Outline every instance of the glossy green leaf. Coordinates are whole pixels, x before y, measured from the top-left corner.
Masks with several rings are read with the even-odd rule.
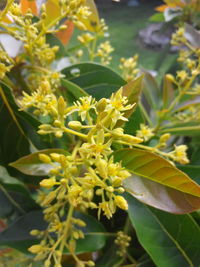
[[[140,201],[153,207],[172,213],[179,214],[183,214],[192,212],[198,210],[200,207],[200,198],[186,193],[181,192],[175,189],[171,188],[150,180],[134,175],[129,178],[125,180],[123,184],[125,189],[133,196]]]
[[[42,210],[38,210],[34,211],[28,213],[21,217],[15,222],[7,228],[7,229],[0,233],[0,245],[7,246],[18,249],[23,252],[27,252],[27,249],[32,245],[39,242],[35,237],[30,235],[30,231],[34,229],[45,230],[47,225],[43,218]],[[76,252],[79,253],[90,252],[98,250],[102,248],[105,244],[106,239],[104,235],[104,227],[96,219],[91,216],[78,212],[77,211],[73,217],[79,218],[85,221],[87,226],[85,228],[81,228],[84,232],[85,238],[77,241],[77,247]]]
[[[74,97],[75,100],[79,99],[79,98],[84,96],[88,96],[88,94],[82,89],[77,85],[65,79],[62,79],[62,85],[64,89],[65,90],[66,90],[71,93]]]
[[[121,161],[123,166],[127,169],[132,173],[145,179],[151,180],[163,185],[194,196],[200,197],[200,186],[192,180],[184,173],[178,169],[168,161],[161,157],[156,154],[152,153],[148,151],[133,148],[131,149],[123,149],[115,152],[114,155],[116,161]]]
[[[194,220],[191,215],[175,215],[163,212],[147,206],[139,202],[128,194],[126,198],[127,199],[129,207],[128,213],[131,221],[135,229],[138,238],[141,244],[148,253],[156,265],[160,267],[175,267],[179,266],[186,267],[198,267],[199,263],[200,253],[199,247],[200,241],[200,229]]]
[[[122,86],[126,84],[126,82],[116,73],[112,70],[106,67],[93,63],[80,63],[82,64],[77,64],[66,68],[61,72],[65,75],[66,79],[78,85],[78,86],[86,91],[86,93],[90,94],[98,100],[102,98],[103,97],[109,97],[112,93],[116,91]]]
[[[28,175],[39,176],[44,176],[48,175],[50,170],[53,168],[51,164],[44,163],[40,161],[39,156],[41,153],[48,155],[52,153],[64,154],[65,155],[67,154],[66,150],[62,149],[45,149],[47,150],[42,150],[35,153],[30,154],[21,158],[16,161],[9,164],[10,166],[15,168],[19,170],[21,172]]]
[[[140,108],[140,105],[138,105],[135,110],[133,114],[131,114],[130,118],[129,116],[129,120],[125,123],[124,128],[125,132],[129,134],[134,135],[139,128],[140,128],[140,124],[145,123],[145,119]]]

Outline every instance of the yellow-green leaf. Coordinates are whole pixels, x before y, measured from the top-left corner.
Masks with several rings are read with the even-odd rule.
[[[61,16],[61,10],[60,6],[58,2],[58,0],[47,0],[46,5],[45,3],[46,9],[46,13],[47,15],[45,21],[45,25],[47,26],[49,25],[55,20],[59,17]]]
[[[184,173],[178,169],[168,161],[161,157],[155,154],[147,151],[134,148],[132,149],[123,149],[118,151],[114,153],[115,159],[117,161],[122,161],[122,165],[132,173],[145,179],[149,179],[153,181],[157,182],[163,185],[194,196],[200,197],[200,186],[192,180]]]
[[[139,99],[142,89],[143,75],[141,75],[141,76],[132,81],[131,81],[122,87],[123,89],[123,95],[127,97],[129,102],[129,104],[137,104],[139,100]],[[127,117],[126,118],[130,117],[130,115],[134,112],[136,105],[133,108],[125,112],[123,116]]]

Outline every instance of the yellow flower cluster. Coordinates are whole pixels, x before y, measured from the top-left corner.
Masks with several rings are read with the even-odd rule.
[[[107,41],[105,42],[100,44],[97,50],[97,56],[100,57],[101,61],[102,64],[105,65],[109,65],[112,58],[110,55],[114,50],[112,46],[111,46],[109,41]]]
[[[97,58],[100,58],[101,63],[104,65],[109,65],[112,58],[110,55],[114,50],[109,41],[106,41],[101,43],[97,46],[97,41],[103,37],[107,37],[108,34],[107,33],[108,28],[103,19],[102,19],[97,27],[95,27],[95,32],[92,33],[86,32],[82,34],[77,37],[80,43],[85,46],[88,52],[89,56],[92,61]]]
[[[10,71],[13,66],[13,61],[7,54],[7,53],[0,48],[0,79],[3,79],[6,73]]]
[[[81,19],[86,19],[91,13],[89,9],[85,4],[85,0],[62,0],[57,2],[60,6],[60,16],[57,17],[50,22],[47,19],[48,14],[44,3],[39,12],[39,19],[36,20],[30,9],[26,14],[23,14],[20,5],[15,3],[9,4],[9,2],[6,9],[7,20],[4,15],[0,17],[0,27],[7,33],[23,43],[23,52],[17,58],[17,64],[22,63],[24,71],[22,73],[29,89],[33,91],[38,89],[41,83],[45,80],[49,82],[51,87],[55,89],[60,85],[60,75],[52,70],[51,64],[55,60],[57,52],[59,48],[58,46],[50,46],[46,39],[46,34],[53,34],[68,26],[58,24],[63,19],[71,20],[76,25],[80,28],[85,28],[85,26]],[[6,61],[1,58],[0,69],[0,77],[2,78],[6,72],[12,69],[7,57]],[[27,58],[23,58],[25,54]]]
[[[200,89],[199,83],[198,81],[198,77],[200,73],[200,49],[193,43],[193,39],[188,37],[189,35],[187,33],[188,29],[181,27],[173,34],[172,39],[172,44],[177,46],[181,48],[178,59],[183,65],[183,69],[177,72],[175,76],[171,75],[167,75],[167,77],[173,86],[177,88],[175,98],[170,105],[168,111],[172,112],[173,114],[170,119],[174,123],[186,123],[192,121],[196,122],[200,121],[200,110],[199,105],[196,101],[192,101],[191,103],[183,105],[177,105],[182,101],[184,97],[189,97],[189,95],[194,97],[199,95]],[[191,36],[195,34],[195,30],[190,29],[191,31]]]
[[[135,79],[137,76],[139,72],[139,70],[137,66],[138,64],[138,55],[135,55],[135,56],[125,59],[126,58],[121,58],[119,67],[122,71],[122,76],[126,81],[130,81]]]
[[[76,209],[84,211],[88,209],[96,209],[99,219],[102,212],[109,220],[113,215],[118,207],[127,211],[128,205],[122,194],[124,192],[123,183],[124,179],[130,176],[129,172],[123,168],[119,162],[115,162],[111,154],[113,153],[112,144],[115,142],[131,145],[139,143],[143,141],[141,138],[129,135],[123,133],[123,129],[117,127],[117,121],[126,121],[127,119],[124,115],[125,111],[132,109],[133,105],[129,104],[127,98],[122,95],[122,89],[119,90],[108,99],[103,98],[98,102],[90,96],[86,97],[82,97],[71,106],[68,106],[63,97],[56,98],[51,92],[50,94],[43,84],[43,92],[38,105],[35,92],[31,95],[25,94],[24,98],[21,102],[25,108],[32,106],[39,114],[50,115],[52,119],[52,124],[41,124],[39,134],[45,134],[54,133],[56,137],[60,137],[65,133],[79,138],[72,149],[72,153],[64,154],[53,153],[49,155],[43,154],[39,154],[39,160],[51,166],[49,177],[44,179],[40,182],[40,186],[48,191],[41,191],[39,201],[44,210],[45,219],[48,223],[47,231],[40,233],[36,232],[38,237],[43,238],[40,244],[30,248],[30,251],[37,254],[36,259],[47,258],[46,265],[53,256],[57,263],[61,260],[58,251],[62,252],[66,247],[74,257],[76,261],[80,263],[75,254],[76,240],[84,237],[83,231],[77,229],[77,225],[84,227],[84,222],[76,220],[73,216],[73,211]],[[80,121],[66,121],[75,113],[80,117]],[[63,222],[63,217],[68,206],[68,215]],[[56,233],[57,239],[56,240],[51,237],[52,232]],[[85,263],[81,262],[82,266],[92,266],[87,262]],[[36,95],[39,96],[39,90]]]
[[[125,232],[120,231],[118,232],[117,233],[117,238],[115,239],[115,243],[118,247],[117,254],[121,257],[125,257],[127,252],[127,248],[129,247],[131,239],[131,237],[124,233]]]

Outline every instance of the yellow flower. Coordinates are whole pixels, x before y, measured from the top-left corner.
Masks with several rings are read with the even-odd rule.
[[[74,103],[74,108],[72,112],[77,111],[79,112],[77,113],[81,116],[81,120],[83,121],[85,120],[88,113],[91,109],[95,109],[95,106],[96,102],[94,98],[91,97],[93,96],[89,96],[87,97],[81,97],[78,101]]]
[[[56,183],[56,181],[54,177],[48,179],[44,179],[40,182],[40,186],[45,188],[48,189],[52,188]]]
[[[143,141],[148,141],[152,137],[154,136],[153,129],[152,129],[146,125],[142,124],[140,124],[140,130],[137,130],[136,136],[140,138],[142,138],[145,140]]]
[[[175,150],[173,152],[169,153],[173,156],[174,160],[182,164],[186,164],[190,162],[189,161],[187,157],[186,150],[189,148],[185,145],[178,145],[180,146],[175,146]]]
[[[35,254],[39,253],[43,251],[43,247],[40,245],[34,245],[32,246],[28,249],[30,252]]]

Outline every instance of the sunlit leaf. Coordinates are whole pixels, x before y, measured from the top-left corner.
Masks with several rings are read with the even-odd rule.
[[[148,151],[147,151],[134,148],[130,149],[123,149],[115,152],[114,155],[116,161],[122,161],[122,165],[132,173],[145,179],[149,179],[163,185],[177,190],[184,193],[190,194],[197,197],[200,197],[200,186],[192,180],[184,173],[178,169],[168,161],[161,157],[155,154]]]
[[[128,194],[126,198],[127,199],[129,207],[128,213],[135,230],[138,238],[141,244],[148,253],[156,265],[160,267],[175,267],[179,266],[186,267],[197,267],[199,264],[200,252],[199,248],[200,240],[200,229],[194,220],[191,215],[173,215],[147,206],[139,202]]]
[[[23,15],[24,13],[25,15],[30,8],[31,12],[35,15],[38,15],[37,5],[35,0],[20,0],[20,4]]]
[[[61,13],[61,8],[58,1],[56,0],[47,0],[45,5],[46,9],[46,14],[45,25],[47,26],[52,25],[50,24],[59,17],[60,17]]]
[[[35,153],[30,154],[21,158],[14,162],[10,164],[9,165],[17,169],[21,172],[28,175],[40,176],[44,176],[49,174],[49,171],[53,168],[51,164],[43,163],[39,158],[39,154],[44,154],[48,155],[52,153],[64,154],[68,153],[63,149],[44,149],[46,150],[42,150]]]
[[[198,210],[200,207],[200,198],[186,193],[181,192],[177,190],[163,185],[154,181],[153,181],[134,175],[129,178],[124,180],[123,184],[126,191],[136,198],[140,201],[153,207],[172,213],[179,214],[183,214],[192,212]]]
[[[142,90],[142,86],[143,76],[141,76],[123,86],[123,95],[127,97],[128,99],[128,103],[130,104],[137,104],[139,100],[140,95]],[[125,112],[123,116],[125,116],[127,118],[131,117],[130,116],[134,111],[136,107],[136,105],[133,108]]]
[[[79,17],[79,19],[85,26],[88,31],[95,32],[100,23],[98,11],[95,4],[94,0],[86,0],[85,2],[85,6],[90,8],[88,9],[91,11],[91,15],[86,19],[85,19],[81,17]]]

